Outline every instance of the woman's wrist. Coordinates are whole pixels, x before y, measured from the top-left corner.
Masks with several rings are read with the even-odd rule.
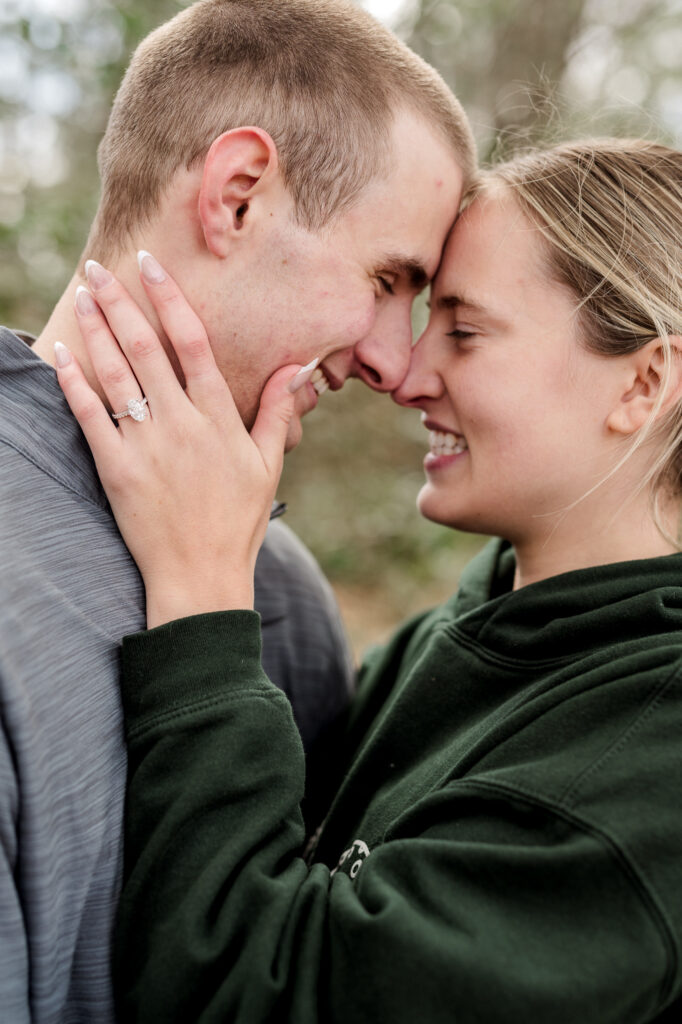
[[[253,577],[247,581],[223,580],[220,586],[210,585],[199,585],[176,587],[160,586],[146,586],[147,629],[151,629],[171,621],[195,615],[222,611],[243,610],[254,610],[254,594]]]

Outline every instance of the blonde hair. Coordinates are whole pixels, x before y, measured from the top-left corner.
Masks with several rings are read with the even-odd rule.
[[[469,190],[467,201],[499,185],[510,189],[519,207],[535,223],[544,238],[549,271],[553,279],[570,289],[578,298],[578,325],[582,343],[591,351],[614,356],[634,352],[656,337],[662,340],[664,359],[663,385],[647,423],[610,475],[618,469],[652,432],[668,387],[673,356],[669,335],[682,335],[682,152],[645,140],[608,139],[563,144],[544,151],[534,151],[491,168]],[[655,502],[663,487],[671,495],[682,494],[682,403],[678,403],[655,428],[663,439],[661,449],[640,486],[650,486]]]
[[[190,167],[205,156],[213,140],[225,131],[243,125],[258,125],[270,134],[278,148],[283,178],[293,197],[297,219],[311,229],[319,229],[350,204],[372,179],[390,168],[390,130],[396,110],[407,106],[426,118],[453,149],[468,181],[475,166],[474,143],[464,111],[436,72],[358,5],[340,0],[200,0],[151,33],[137,48],[117,95],[98,154],[102,189],[100,206],[88,242],[88,251],[104,259],[121,249],[132,230],[152,214],[178,167]]]

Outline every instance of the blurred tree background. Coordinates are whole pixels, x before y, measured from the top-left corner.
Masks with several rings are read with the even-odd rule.
[[[493,159],[529,142],[545,142],[578,135],[628,134],[677,140],[682,127],[682,0],[364,0],[364,4],[436,67],[459,96],[472,119],[482,160]],[[0,0],[0,323],[38,333],[78,260],[98,197],[95,152],[115,89],[136,42],[187,4],[175,0]],[[327,394],[306,422],[304,442],[288,459],[279,494],[289,505],[288,521],[308,542],[336,586],[357,649],[381,637],[403,616],[443,598],[455,588],[460,570],[481,541],[421,521],[415,508],[427,438],[417,416],[351,382],[339,395]],[[415,333],[424,323],[424,305],[416,304]]]

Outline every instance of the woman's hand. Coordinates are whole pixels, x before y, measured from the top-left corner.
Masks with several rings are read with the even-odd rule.
[[[203,326],[174,283],[149,254],[141,254],[142,282],[175,352],[185,380],[184,391],[158,336],[120,283],[96,264],[88,267],[97,304],[87,290],[79,289],[76,305],[77,317],[92,368],[113,411],[126,411],[129,400],[146,398],[146,405],[132,409],[142,420],[126,414],[115,421],[88,382],[76,359],[62,344],[56,346],[58,380],[90,446],[102,482],[123,537],[142,574],[146,588],[148,628],[188,614],[253,606],[253,570],[281,472],[286,433],[294,409],[294,391],[308,380],[313,368],[285,367],[275,373],[264,389],[256,421],[249,436],[242,422],[229,389],[216,364]]]

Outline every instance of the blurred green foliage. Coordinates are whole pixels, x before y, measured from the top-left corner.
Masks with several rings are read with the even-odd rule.
[[[95,155],[113,96],[134,46],[144,34],[179,10],[182,4],[159,0],[109,2],[103,0],[0,0],[0,261],[0,323],[39,332],[79,259],[97,203],[99,187]]]
[[[523,144],[585,134],[643,134],[675,140],[682,126],[682,0],[365,0],[372,12],[390,16],[395,30],[440,71],[459,96],[472,119],[482,159],[502,155]],[[38,333],[78,261],[97,202],[98,188],[95,154],[114,91],[134,46],[147,32],[187,4],[173,0],[0,0],[0,322]],[[309,543],[334,581],[354,594],[372,594],[375,612],[367,605],[368,624],[379,607],[390,621],[453,589],[461,562],[479,542],[421,521],[413,502],[420,485],[426,436],[416,414],[401,410],[359,386],[350,385],[339,395],[327,394],[307,421],[302,446],[288,457],[280,494],[290,505],[289,521]],[[425,319],[423,302],[416,311],[416,331]]]

